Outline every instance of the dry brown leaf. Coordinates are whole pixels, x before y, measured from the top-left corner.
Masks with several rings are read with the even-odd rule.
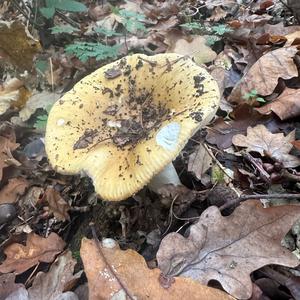
[[[202,64],[210,62],[214,60],[217,56],[217,55],[210,47],[206,45],[206,41],[205,37],[198,35],[192,35],[189,40],[184,39],[186,38],[177,39],[173,45],[169,48],[167,52],[177,53],[178,54],[192,56],[197,64]]]
[[[20,163],[14,159],[11,152],[15,150],[19,147],[19,145],[16,141],[16,137],[13,135],[9,137],[0,136],[0,181],[2,178],[3,172],[3,168],[5,168],[11,165],[17,165]]]
[[[31,288],[27,291],[29,292],[30,300],[38,300],[42,299],[53,300],[57,299],[58,296],[62,296],[66,291],[70,291],[81,276],[82,271],[74,275],[73,274],[75,266],[77,262],[74,258],[73,260],[71,251],[67,251],[60,255],[51,266],[49,271],[47,273],[41,272],[38,273],[35,278]]]
[[[201,144],[200,144],[193,153],[189,156],[188,167],[188,172],[192,172],[198,180],[202,180],[201,179],[204,173],[212,166],[212,159],[205,147]]]
[[[232,113],[234,116],[234,120],[225,122],[223,118],[219,118],[213,123],[212,127],[208,128],[208,133],[206,139],[209,143],[217,145],[219,149],[224,149],[229,148],[232,144],[232,137],[237,134],[245,133],[249,126],[254,126],[261,123],[266,123],[271,119],[261,115],[256,111],[248,104],[242,104],[235,108],[235,109]]]
[[[293,146],[299,150],[300,150],[300,140],[297,140],[292,142]]]
[[[0,191],[0,204],[7,203],[12,203],[16,202],[19,196],[24,194],[26,189],[29,185],[29,183],[26,179],[19,177],[21,178],[14,178],[9,180],[7,185],[4,186]]]
[[[286,136],[282,133],[278,133],[274,134],[269,131],[264,125],[258,125],[254,127],[248,127],[247,132],[247,137],[241,134],[235,135],[232,139],[233,144],[237,146],[243,147],[247,147],[247,151],[252,151],[260,153],[263,156],[267,156],[273,158],[273,159],[282,163],[284,167],[288,168],[292,168],[296,167],[300,165],[300,158],[292,155],[288,154],[291,150],[293,146],[291,142],[295,141],[295,130],[291,132]]]
[[[33,65],[33,59],[35,55],[41,48],[39,42],[32,37],[25,26],[21,22],[17,21],[8,22],[0,21],[0,49],[5,52],[8,56],[13,64],[22,70],[30,70]]]
[[[53,213],[54,217],[58,219],[59,221],[63,221],[70,220],[70,215],[69,217],[68,211],[70,208],[69,204],[62,198],[58,191],[51,187],[48,187],[45,192],[44,198],[47,203],[48,201],[49,208],[52,213]]]
[[[263,266],[270,264],[276,264],[295,267],[299,264],[298,259],[289,251],[281,245],[281,240],[300,216],[300,206],[285,206],[265,208],[256,200],[243,202],[229,217],[223,217],[216,206],[211,206],[202,213],[198,222],[190,227],[190,234],[188,239],[177,233],[169,233],[162,241],[157,256],[159,266],[165,275],[189,277],[199,281],[204,284],[213,279],[219,281],[225,290],[238,299],[249,299],[252,293],[252,283],[250,279],[250,273]]]
[[[262,114],[268,114],[272,112],[274,112],[281,120],[285,120],[291,118],[298,117],[300,114],[300,89],[296,89],[286,88],[280,96],[279,96],[271,102],[261,107],[255,109],[258,111]]]
[[[258,94],[262,96],[266,96],[272,94],[275,88],[278,83],[278,78],[286,79],[290,79],[298,76],[298,71],[293,59],[298,50],[296,47],[289,47],[287,48],[282,48],[269,52],[261,57],[249,70],[235,87],[232,92],[228,100],[231,102],[237,103],[244,102],[243,96],[248,93],[252,90],[256,90]]]
[[[17,283],[15,283],[15,274],[9,273],[8,274],[4,274],[0,276],[0,299],[3,300],[7,298],[10,294],[16,290],[21,287],[23,287],[23,284]]]
[[[25,246],[21,244],[16,243],[12,244],[5,248],[4,252],[6,256],[5,260],[0,266],[0,272],[5,273],[13,272],[16,274],[20,274],[39,263],[40,262],[52,262],[57,254],[63,251],[65,243],[57,234],[52,232],[47,238],[40,237],[40,236],[34,233],[28,234],[27,241]]]
[[[175,300],[190,299],[208,299],[213,300],[232,299],[230,296],[219,290],[204,286],[188,278],[174,278],[174,281],[169,288],[164,288],[160,283],[160,271],[157,269],[149,269],[143,257],[133,250],[122,251],[116,246],[112,248],[101,248],[105,257],[105,261],[94,241],[83,238],[80,251],[88,281],[89,289],[89,299],[92,300],[126,299],[126,294],[130,293],[132,299],[171,299]],[[109,263],[115,274],[113,274],[106,264]],[[123,286],[122,288],[116,276],[117,275]],[[119,296],[124,296],[121,298],[116,298]]]

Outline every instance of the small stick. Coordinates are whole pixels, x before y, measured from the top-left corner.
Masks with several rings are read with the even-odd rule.
[[[96,231],[93,223],[88,224],[90,225],[93,237],[94,240],[99,253],[102,258],[103,261],[111,273],[116,279],[121,288],[122,289],[123,289],[130,300],[135,300],[135,297],[132,296],[126,287],[121,281],[119,277],[118,277],[116,273],[111,266],[107,261],[105,256],[102,250],[102,247],[98,238],[97,237]]]
[[[242,202],[246,200],[253,199],[279,199],[283,198],[288,199],[300,199],[300,194],[291,194],[287,193],[285,194],[258,194],[246,195],[242,195],[235,200],[231,202],[225,204],[219,207],[220,211],[233,207],[233,206],[237,206]]]

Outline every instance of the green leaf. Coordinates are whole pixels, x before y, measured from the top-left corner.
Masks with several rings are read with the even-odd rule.
[[[209,46],[213,46],[216,42],[220,41],[220,37],[213,35],[209,35],[211,36],[207,36],[206,39],[206,45]]]
[[[34,124],[34,128],[41,130],[45,130],[46,128],[46,127],[48,116],[49,115],[46,114],[38,116],[36,122]]]
[[[102,60],[104,60],[108,58],[114,58],[118,56],[118,52],[120,48],[120,45],[108,46],[100,43],[78,42],[73,44],[68,45],[65,49],[66,53],[75,55],[77,57],[82,61],[85,62],[90,58],[94,57],[97,61]]]
[[[53,7],[41,7],[40,10],[41,14],[46,18],[49,19],[53,17],[55,13],[55,8]]]
[[[141,14],[131,11],[123,9],[121,10],[116,9],[115,8],[114,13],[118,15],[122,18],[122,23],[128,32],[129,31],[130,33],[134,33],[139,30],[142,31],[146,32],[147,30],[143,23],[140,21],[144,21],[145,19],[145,15]]]
[[[199,23],[195,22],[189,22],[191,23],[186,23],[179,25],[183,28],[188,30],[192,30],[196,29],[201,30],[205,30],[205,26]]]
[[[232,29],[227,26],[228,25],[221,24],[220,25],[214,26],[211,27],[212,31],[216,34],[221,36],[225,34],[226,33],[232,32]]]
[[[49,65],[48,60],[36,60],[35,65],[36,70],[40,71],[43,75],[45,73]]]
[[[266,103],[266,100],[265,99],[261,97],[257,97],[256,100],[257,101],[261,103]]]
[[[71,0],[46,0],[47,7],[51,7],[62,10],[72,12],[83,12],[87,10],[87,8],[84,4],[77,1]]]
[[[79,29],[74,27],[70,25],[61,25],[59,26],[55,26],[51,28],[49,29],[51,29],[51,33],[54,34],[58,34],[65,33],[72,34],[72,33],[80,31]]]

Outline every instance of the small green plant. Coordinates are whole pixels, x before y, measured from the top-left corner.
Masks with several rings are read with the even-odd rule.
[[[40,10],[41,13],[45,18],[50,19],[54,16],[56,10],[59,10],[71,12],[83,12],[87,10],[87,8],[84,4],[77,1],[71,0],[46,0],[45,3],[45,7],[41,7]]]
[[[207,28],[203,25],[199,23],[195,22],[188,22],[190,23],[186,23],[179,25],[183,28],[187,30],[194,31],[194,30],[198,30],[202,31],[206,29]]]
[[[63,33],[72,34],[77,32],[80,31],[79,29],[74,27],[70,25],[61,25],[59,26],[55,26],[51,28],[51,33],[54,34],[59,34]]]
[[[147,30],[143,23],[142,23],[145,19],[145,15],[131,11],[123,9],[119,9],[113,6],[112,11],[113,13],[121,17],[121,22],[127,31],[131,33],[135,33],[137,31],[141,31],[146,32]]]
[[[44,112],[36,117],[36,120],[33,126],[35,128],[42,131],[45,131],[48,118],[48,115],[50,110],[52,106],[53,105],[49,105],[44,109],[43,110]]]
[[[215,35],[222,36],[226,33],[228,33],[232,32],[232,29],[228,26],[224,24],[220,24],[216,26],[212,26],[211,29],[211,30]]]
[[[250,92],[245,94],[242,98],[248,101],[254,100],[262,103],[266,103],[266,102],[262,97],[258,97],[258,92],[254,89],[253,88]]]
[[[101,43],[82,42],[78,42],[73,44],[68,45],[65,49],[66,53],[75,55],[77,57],[82,61],[85,62],[90,58],[96,58],[97,61],[101,60],[105,60],[109,58],[114,58],[118,56],[119,48],[120,50],[120,45],[109,46]]]

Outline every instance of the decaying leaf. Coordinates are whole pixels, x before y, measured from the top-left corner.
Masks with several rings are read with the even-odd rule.
[[[13,64],[22,70],[31,70],[33,63],[33,59],[35,55],[41,48],[39,42],[34,39],[29,33],[27,28],[22,23],[18,21],[14,21],[10,22],[0,21],[0,49],[6,53],[10,59]]]
[[[282,48],[269,52],[261,57],[249,70],[243,77],[240,81],[234,88],[228,100],[231,102],[237,103],[244,102],[243,96],[244,96],[252,90],[256,90],[258,95],[265,96],[272,94],[275,88],[278,83],[278,78],[286,79],[290,79],[298,76],[298,71],[293,59],[295,55],[298,51],[297,47],[292,46],[287,48]]]
[[[68,211],[70,208],[69,204],[62,198],[58,191],[51,187],[48,187],[45,192],[44,198],[47,203],[48,203],[49,207],[50,210],[53,214],[58,220],[63,221],[70,220],[70,215],[69,217]]]
[[[15,274],[9,273],[8,274],[4,274],[0,276],[0,299],[6,299],[10,294],[16,290],[21,287],[23,287],[23,284],[17,283],[15,283]]]
[[[201,179],[204,173],[211,167],[212,163],[212,159],[211,157],[205,148],[201,143],[189,157],[188,166],[188,171],[193,173],[198,180],[202,180]]]
[[[21,244],[15,243],[8,246],[4,251],[6,255],[6,259],[0,266],[0,272],[5,273],[13,272],[16,274],[20,274],[39,263],[40,262],[52,262],[57,254],[58,254],[65,248],[65,243],[57,234],[52,232],[47,238],[40,237],[40,236],[34,233],[28,234],[27,241],[25,246]]]
[[[186,55],[193,57],[196,63],[199,64],[207,63],[213,61],[217,56],[217,55],[210,47],[206,45],[206,41],[205,37],[199,35],[195,35],[190,37],[190,41],[183,38],[176,40],[172,47],[169,48],[167,52],[171,52],[179,54]]]
[[[291,150],[293,146],[291,142],[295,141],[295,130],[291,132],[286,136],[282,133],[273,134],[263,125],[258,125],[254,127],[248,127],[247,132],[247,136],[241,135],[242,134],[235,135],[232,139],[233,144],[237,146],[243,147],[247,147],[247,151],[252,151],[260,153],[263,156],[267,156],[272,158],[282,163],[284,167],[289,168],[296,167],[300,165],[300,158],[296,157],[292,155],[288,154]]]
[[[298,117],[300,114],[300,89],[296,89],[286,88],[280,96],[279,96],[271,102],[261,107],[256,109],[258,111],[262,114],[268,114],[272,112],[274,112],[281,120],[285,120],[291,118]]]
[[[58,296],[63,297],[64,292],[69,291],[73,288],[75,284],[81,276],[82,271],[74,275],[73,274],[75,265],[77,264],[76,260],[72,258],[72,254],[70,250],[60,255],[51,266],[49,271],[47,273],[39,272],[36,276],[31,288],[29,288],[29,292],[30,300],[37,300],[42,299],[53,300],[57,299]]]
[[[300,206],[285,206],[265,208],[256,200],[243,202],[229,217],[223,217],[217,207],[211,206],[203,212],[198,222],[190,227],[190,234],[187,239],[177,233],[169,233],[162,241],[157,256],[159,267],[165,275],[189,277],[199,281],[204,284],[213,279],[219,281],[225,290],[238,299],[249,299],[252,293],[252,283],[250,279],[250,273],[263,266],[270,264],[276,264],[294,267],[299,264],[298,259],[289,251],[280,244],[281,240],[295,222],[300,216]]]
[[[232,299],[230,296],[219,290],[204,286],[188,278],[175,278],[170,280],[170,287],[164,288],[159,269],[149,269],[143,257],[133,250],[121,251],[117,245],[111,245],[110,248],[101,247],[102,255],[93,240],[83,239],[81,245],[80,251],[88,281],[89,289],[89,300],[116,299],[127,299],[128,294],[133,299],[145,300],[148,299],[196,299],[208,299],[213,300]],[[107,262],[113,271],[108,267]]]
[[[19,177],[21,178],[13,178],[9,180],[8,184],[3,187],[0,191],[0,204],[5,203],[15,203],[19,196],[24,194],[26,189],[29,185],[29,183],[26,179]]]

